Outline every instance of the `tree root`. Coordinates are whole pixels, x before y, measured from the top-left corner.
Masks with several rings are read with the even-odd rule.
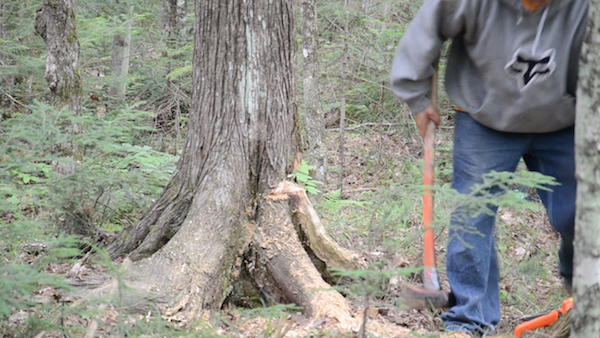
[[[327,267],[331,268],[353,270],[363,268],[367,265],[358,255],[347,250],[336,243],[327,232],[322,223],[317,213],[311,203],[304,189],[296,184],[288,181],[283,181],[265,198],[275,200],[281,200],[288,199],[291,208],[299,222],[302,229],[308,238],[310,247],[317,257],[326,263]]]
[[[266,199],[261,203],[259,223],[255,233],[255,240],[260,261],[265,266],[269,274],[281,290],[288,301],[294,303],[303,308],[303,313],[312,320],[325,320],[347,330],[355,329],[357,325],[356,319],[352,317],[350,307],[346,299],[325,282],[311,261],[299,240],[292,222],[290,209],[286,202],[270,199]]]

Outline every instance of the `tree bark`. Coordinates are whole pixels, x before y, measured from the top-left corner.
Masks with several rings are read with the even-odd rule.
[[[134,260],[144,258],[134,263],[129,279],[130,285],[174,300],[165,307],[165,315],[171,319],[186,322],[202,317],[206,310],[219,309],[237,286],[240,276],[252,276],[254,286],[261,296],[271,300],[291,302],[302,306],[307,316],[339,315],[341,324],[350,325],[349,308],[342,296],[325,283],[311,262],[294,232],[288,200],[265,198],[297,165],[300,138],[295,101],[295,50],[294,1],[259,1],[247,2],[238,0],[206,1],[197,0],[196,5],[192,108],[182,157],[168,187],[136,226],[128,229],[108,249],[113,256],[129,254]]]
[[[187,107],[182,107],[182,94],[187,97],[185,86],[182,87],[180,81],[173,81],[171,75],[174,65],[182,66],[182,55],[177,53],[169,54],[186,44],[187,35],[184,19],[187,13],[187,0],[167,0],[162,2],[161,19],[162,33],[166,39],[163,46],[164,50],[163,55],[167,60],[165,77],[167,90],[164,94],[164,104],[160,106],[159,111],[156,117],[158,124],[165,127],[172,125],[176,134],[181,136],[180,125],[182,110],[188,111]]]
[[[161,19],[163,35],[167,37],[168,43],[177,40],[177,36],[181,35],[181,31],[183,28],[183,19],[187,13],[187,0],[167,0],[163,2],[163,7],[161,15]]]
[[[585,37],[580,61],[579,84],[577,95],[576,141],[576,161],[578,185],[576,221],[574,288],[574,301],[573,320],[571,324],[571,337],[600,337],[600,238],[598,234],[600,230],[600,182],[598,178],[600,174],[600,66],[598,62],[600,58],[600,0],[590,0],[588,23],[588,30]]]
[[[0,7],[0,39],[5,39],[7,36],[7,28],[5,24],[7,22],[8,18],[7,18],[10,12],[11,4],[2,4]],[[13,76],[9,76],[3,75],[0,81],[0,85],[5,88],[9,90],[13,88],[14,81]],[[12,105],[12,101],[3,95],[0,98],[0,106],[7,108]],[[0,65],[4,66],[7,65],[9,61],[5,54],[0,51]],[[0,113],[0,124],[2,121],[3,115]]]
[[[127,85],[131,51],[131,17],[133,9],[130,5],[127,10],[119,9],[118,11],[120,18],[124,19],[122,26],[117,29],[113,38],[111,64],[112,87],[110,88],[109,93],[119,99],[123,99],[125,97]]]
[[[310,163],[314,168],[312,174],[313,178],[322,182],[326,182],[327,158],[327,149],[324,141],[325,129],[324,117],[320,102],[318,67],[318,34],[317,11],[316,0],[301,0],[300,5],[301,17],[303,68],[303,88],[307,138],[306,139],[307,150]]]
[[[342,196],[344,196],[345,159],[345,132],[346,124],[346,100],[348,84],[349,60],[349,33],[350,35],[349,26],[349,12],[350,0],[344,0],[345,17],[344,22],[344,41],[342,58],[341,91],[340,115],[339,130],[339,146],[338,150],[339,154],[340,175],[338,179],[338,187]]]
[[[35,15],[35,32],[43,38],[47,46],[46,66],[45,77],[51,93],[52,104],[59,109],[68,106],[75,116],[80,116],[82,109],[81,103],[82,93],[82,84],[79,72],[79,46],[76,27],[76,19],[73,0],[43,0],[41,9]],[[63,177],[74,174],[77,160],[83,156],[81,149],[71,144],[62,144],[52,151],[62,157],[60,161],[52,161],[53,172]],[[74,123],[72,133],[81,133],[81,126]]]
[[[377,1],[375,0],[363,0],[362,3],[362,11],[365,15],[369,16],[373,15],[374,10],[377,3]]]
[[[51,92],[53,105],[61,108],[66,105],[78,116],[81,112],[82,85],[78,67],[79,55],[79,45],[76,27],[76,20],[73,0],[42,0],[42,7],[37,13],[35,19],[35,32],[43,38],[47,46],[46,67],[45,78],[48,83]]]

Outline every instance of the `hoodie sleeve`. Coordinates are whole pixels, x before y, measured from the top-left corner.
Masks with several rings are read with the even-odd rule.
[[[466,5],[472,0],[426,0],[422,7],[409,25],[400,42],[393,60],[391,75],[391,87],[394,94],[402,101],[407,103],[413,114],[419,113],[431,103],[429,96],[430,88],[429,80],[434,71],[433,66],[434,61],[439,57],[442,46],[445,40],[464,33],[466,24],[465,20]]]

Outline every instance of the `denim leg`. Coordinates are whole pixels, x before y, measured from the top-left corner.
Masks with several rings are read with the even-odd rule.
[[[495,217],[486,213],[463,221],[460,209],[452,215],[449,232],[449,241],[447,247],[447,275],[452,291],[456,298],[457,305],[441,315],[448,331],[477,331],[484,332],[491,331],[501,318],[499,300],[498,277],[498,261],[493,238]],[[527,148],[531,136],[523,134],[501,133],[488,128],[471,119],[466,113],[457,112],[455,126],[453,188],[463,194],[470,193],[472,185],[483,182],[482,175],[494,171],[514,171],[521,157]]]
[[[560,131],[544,134],[534,135],[529,150],[523,157],[530,171],[536,171],[554,177],[560,185],[548,187],[553,191],[546,191],[539,189],[538,192],[547,211],[550,222],[554,228],[561,236],[561,246],[559,252],[559,271],[567,284],[571,286],[573,273],[573,247],[576,205],[575,205],[577,185],[575,174],[574,135],[574,128],[571,127]]]

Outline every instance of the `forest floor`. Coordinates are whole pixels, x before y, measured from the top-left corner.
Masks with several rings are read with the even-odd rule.
[[[329,183],[320,189],[327,192],[315,206],[329,232],[341,245],[358,253],[371,263],[372,275],[365,277],[359,282],[348,282],[343,291],[356,311],[357,324],[367,321],[368,337],[438,337],[443,331],[439,312],[428,310],[404,310],[398,302],[399,290],[403,284],[420,285],[420,275],[410,273],[386,275],[386,271],[421,267],[421,218],[419,185],[421,181],[421,143],[414,133],[400,132],[401,128],[382,129],[371,126],[346,134],[345,163],[342,196],[331,193],[339,186],[338,134],[330,134],[331,155]],[[502,321],[497,327],[496,334],[508,334],[527,316],[546,312],[557,308],[566,296],[556,266],[559,237],[551,228],[542,207],[531,210],[500,209],[497,224],[497,247],[501,260],[501,295]],[[299,314],[249,316],[238,310],[227,306],[211,324],[193,332],[172,328],[169,323],[160,323],[161,329],[140,330],[139,337],[358,337],[357,328],[351,333],[338,332],[326,322],[309,322]],[[97,337],[113,337],[117,326],[154,322],[152,310],[144,316],[133,315],[123,318],[118,307],[105,304],[95,332]],[[449,186],[451,175],[451,122],[447,121],[446,126],[438,132],[436,162],[437,184],[442,188]],[[445,256],[446,224],[450,211],[448,202],[442,197],[436,200],[438,268],[443,289],[449,290],[445,275]],[[71,264],[49,265],[46,271],[65,276],[106,276],[106,266]],[[62,325],[81,328],[81,337],[90,330],[90,320],[78,312],[64,317]],[[59,300],[56,292],[50,288],[39,291],[40,301],[55,302],[60,305],[78,300]],[[9,317],[9,326],[20,326],[26,318],[25,314],[16,313]],[[22,261],[37,260],[35,252],[21,254]],[[37,333],[36,338],[63,337],[62,334]],[[524,188],[526,197],[535,200],[535,193]],[[371,297],[365,297],[364,292],[371,292]],[[369,309],[363,318],[364,307]]]
[[[382,267],[392,269],[421,266],[422,231],[420,194],[414,194],[413,186],[421,184],[421,165],[422,149],[420,138],[416,137],[416,130],[411,134],[400,134],[397,130],[379,131],[374,128],[368,132],[348,134],[346,145],[347,170],[344,181],[344,197],[351,200],[364,201],[375,200],[380,206],[389,203],[397,205],[393,210],[405,203],[410,213],[391,219],[396,222],[381,229],[374,229],[372,217],[370,229],[358,225],[367,219],[360,217],[359,221],[348,221],[357,214],[352,206],[328,211],[328,203],[321,203],[318,209],[329,229],[342,244],[349,248],[361,248],[363,254],[373,262],[387,262]],[[537,207],[532,210],[500,208],[497,219],[496,240],[501,266],[501,298],[502,320],[496,328],[495,335],[510,334],[525,317],[550,311],[557,308],[567,296],[557,269],[557,253],[560,237],[550,226],[545,212],[534,190],[523,187],[514,187],[524,191],[528,200],[536,201]],[[403,310],[397,303],[400,287],[405,284],[420,286],[420,275],[410,275],[396,279],[386,285],[384,296],[374,302],[373,306],[380,309],[378,320],[395,324],[399,328],[405,328],[417,337],[436,337],[444,332],[439,312],[428,310]],[[446,121],[436,136],[436,186],[449,187],[451,180],[452,120]],[[436,234],[436,251],[441,284],[444,290],[449,290],[445,274],[445,244],[447,237],[446,225],[450,212],[447,202],[436,198],[436,219],[438,223]],[[379,215],[395,212],[382,207],[369,210]],[[390,194],[385,190],[404,188],[407,192]],[[372,332],[375,336],[392,337],[389,333]],[[387,195],[399,199],[394,201],[387,201]],[[376,217],[383,224],[382,217]]]

